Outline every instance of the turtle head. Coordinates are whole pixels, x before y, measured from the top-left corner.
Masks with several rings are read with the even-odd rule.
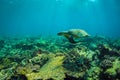
[[[68,32],[64,31],[65,32],[60,32],[56,34],[59,36],[63,36],[67,38],[67,39],[70,38],[70,34],[69,36]]]
[[[58,36],[64,36],[65,33],[61,32],[57,33]]]

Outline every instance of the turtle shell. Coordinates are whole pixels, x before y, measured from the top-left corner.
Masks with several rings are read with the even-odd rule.
[[[68,32],[68,34],[75,38],[86,37],[86,36],[90,36],[87,32],[81,29],[70,29]]]

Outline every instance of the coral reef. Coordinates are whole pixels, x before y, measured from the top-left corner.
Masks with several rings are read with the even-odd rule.
[[[1,49],[2,48],[3,48],[5,43],[4,40],[0,40],[0,51]]]
[[[48,79],[59,80],[63,80],[65,78],[64,71],[64,67],[63,69],[62,64],[64,56],[57,56],[59,57],[54,57],[52,58],[40,69],[38,73],[34,73],[26,74],[26,75],[28,78],[28,80],[42,79],[44,80]]]
[[[77,49],[74,49],[71,51],[67,54],[66,53],[66,57],[63,63],[64,65],[63,66],[67,69],[71,71],[77,71],[75,72],[79,71],[78,72],[88,68],[90,66],[86,66],[89,65],[89,60],[83,55],[85,54],[82,55],[79,53]]]
[[[14,38],[0,38],[0,80],[120,80],[120,53],[120,39],[113,39],[103,36],[98,36],[99,35],[92,37],[92,36],[81,38],[81,42],[75,44],[69,43],[66,39],[57,37],[53,37],[49,36],[45,37],[34,37]],[[73,33],[70,34],[74,37]]]

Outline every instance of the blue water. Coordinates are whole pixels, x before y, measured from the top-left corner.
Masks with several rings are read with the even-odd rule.
[[[60,31],[67,30],[73,28],[78,28],[83,29],[93,36],[97,34],[100,34],[112,37],[120,37],[120,0],[0,0],[0,36],[15,36],[34,35],[32,36],[41,35],[55,35]]]

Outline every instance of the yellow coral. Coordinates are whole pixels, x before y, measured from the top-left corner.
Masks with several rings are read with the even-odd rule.
[[[114,63],[113,61],[113,67],[106,70],[106,74],[107,73],[114,76],[116,75],[116,69],[120,68],[120,64],[119,66],[120,62],[117,58]]]
[[[29,80],[33,80],[40,79],[45,80],[51,78],[57,80],[63,80],[65,78],[64,71],[65,71],[63,67],[62,66],[64,56],[60,56],[52,58],[40,69],[41,70],[37,73],[31,73],[26,75],[28,79]]]

